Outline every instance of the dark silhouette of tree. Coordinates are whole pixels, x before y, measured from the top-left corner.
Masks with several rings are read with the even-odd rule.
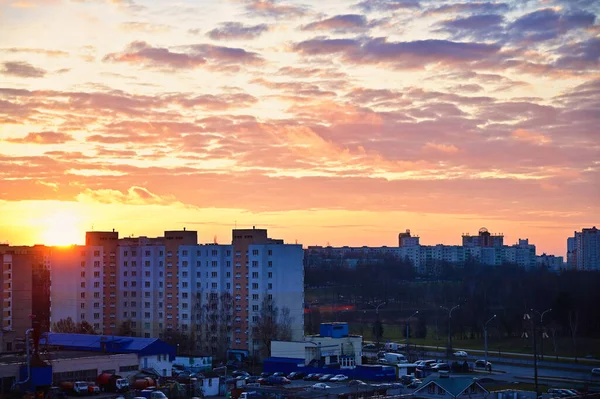
[[[126,336],[135,337],[135,332],[132,327],[131,320],[127,320],[122,322],[118,329],[117,334],[119,336]]]
[[[384,334],[384,330],[383,325],[380,319],[378,317],[374,322],[372,326],[372,332],[378,346],[380,346],[379,345]]]
[[[71,317],[67,317],[66,319],[61,319],[54,323],[53,322],[52,328],[52,332],[61,333],[76,333],[78,332],[78,328],[76,324],[72,319]]]

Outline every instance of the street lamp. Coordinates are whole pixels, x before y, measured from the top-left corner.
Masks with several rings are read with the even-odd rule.
[[[444,309],[448,311],[448,327],[447,348],[447,357],[450,357],[452,351],[452,347],[451,326],[451,322],[452,312],[456,309],[460,307],[460,303],[451,308],[440,306],[441,309]]]
[[[537,313],[540,317],[540,325],[542,329],[541,344],[540,342],[541,348],[541,360],[545,359],[544,358],[544,353],[543,344],[544,340],[543,323],[543,318],[545,314],[552,311],[552,308],[550,308],[540,313],[540,312],[534,309],[531,309],[531,312],[533,312]]]
[[[370,305],[374,307],[375,307],[376,313],[376,319],[377,333],[376,331],[372,331],[376,334],[376,342],[378,348],[380,343],[379,340],[380,340],[379,333],[379,327],[380,323],[379,316],[379,308],[383,305],[387,303],[384,301],[376,306],[370,303],[367,303]]]
[[[487,326],[492,320],[496,318],[496,317],[495,313],[488,321],[484,323],[484,335],[485,355],[485,367],[488,368],[488,331]]]
[[[409,332],[410,319],[419,313],[418,309],[417,311],[408,318],[406,322],[406,340],[407,354],[409,354],[410,348],[409,344],[410,330]]]

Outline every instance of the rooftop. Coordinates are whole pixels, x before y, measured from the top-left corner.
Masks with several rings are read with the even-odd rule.
[[[59,360],[84,358],[88,357],[111,356],[118,356],[123,354],[107,353],[84,351],[60,351],[51,351],[41,352],[40,355],[41,359],[45,361]],[[12,353],[8,354],[4,354],[0,355],[0,365],[22,364],[26,362],[26,354],[22,353]]]

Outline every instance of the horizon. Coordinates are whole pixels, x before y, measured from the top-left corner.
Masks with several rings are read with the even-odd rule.
[[[83,242],[85,230],[114,228],[122,234],[155,236],[174,226],[193,228],[208,242],[229,240],[233,225],[266,227],[272,236],[309,246],[397,246],[397,234],[407,229],[421,236],[421,245],[459,245],[462,233],[475,234],[482,225],[505,236],[508,246],[526,237],[542,253],[565,256],[567,238],[583,228],[600,225],[600,143],[598,136],[600,97],[600,2],[559,0],[476,2],[452,0],[247,0],[166,2],[159,0],[1,0],[0,33],[0,182],[0,242],[58,245]]]

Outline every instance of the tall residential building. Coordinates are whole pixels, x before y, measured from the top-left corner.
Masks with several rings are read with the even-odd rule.
[[[575,260],[575,266],[577,270],[600,270],[600,235],[597,228],[595,226],[591,228],[585,228],[580,232],[574,232],[574,245],[575,247],[572,253]]]
[[[128,323],[136,335],[143,337],[159,337],[171,331],[178,331],[194,337],[204,349],[216,352],[230,348],[246,353],[259,349],[260,344],[251,335],[264,298],[271,299],[276,307],[289,308],[293,338],[300,339],[303,333],[303,251],[301,245],[284,244],[282,240],[268,238],[266,229],[233,230],[232,245],[197,244],[197,231],[179,231],[166,231],[162,238],[134,237],[118,238],[118,232],[87,232],[86,245],[70,247],[62,252],[55,250],[52,256],[52,322],[71,317],[75,322],[88,321],[96,333],[117,334],[124,323]]]
[[[502,234],[492,234],[484,227],[482,227],[476,236],[465,234],[462,237],[462,245],[465,247],[501,247],[504,245],[503,240],[504,238]]]
[[[44,246],[24,247],[10,247],[3,244],[0,248],[0,264],[2,264],[1,284],[3,303],[3,309],[1,319],[2,326],[0,351],[18,350],[16,343],[23,340],[25,332],[36,324],[43,331],[48,331],[50,320],[50,293],[49,248]]]
[[[398,237],[399,243],[398,247],[403,247],[419,245],[419,237],[417,236],[411,236],[411,232],[408,228],[404,233],[399,233]]]

